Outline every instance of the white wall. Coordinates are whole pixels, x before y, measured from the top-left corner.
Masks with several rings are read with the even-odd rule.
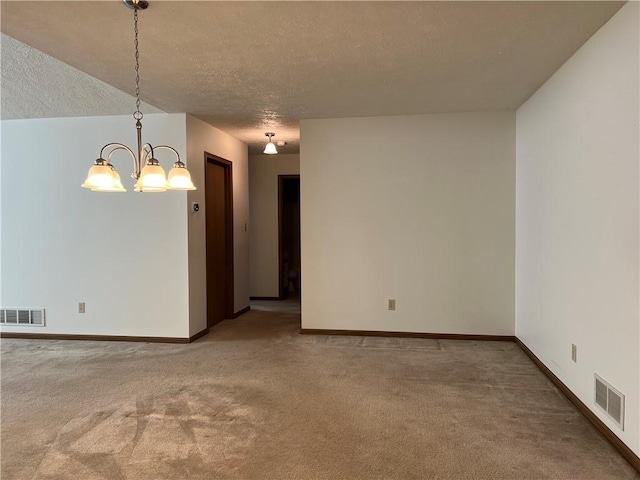
[[[638,2],[629,2],[517,111],[517,257],[516,334],[539,358],[635,452],[639,453],[640,318],[639,313],[639,176],[638,71],[639,65]],[[594,373],[597,373],[626,395],[626,427],[624,433],[604,416],[593,401]],[[578,346],[578,363],[571,362],[571,343]]]
[[[134,147],[136,140],[135,122],[129,115],[61,119],[2,121],[1,180],[2,214],[1,218],[2,288],[0,303],[4,307],[46,307],[47,319],[45,328],[3,326],[1,331],[75,334],[188,337],[187,214],[185,192],[142,194],[133,192],[132,161],[128,155],[120,153],[113,160],[128,191],[120,194],[96,193],[79,187],[103,144],[116,140]],[[145,115],[143,136],[145,141],[155,144],[169,144],[185,155],[185,115]],[[158,158],[167,170],[174,160],[164,152],[158,152]],[[86,302],[86,314],[76,313],[80,301]]]
[[[250,294],[254,297],[279,297],[279,290],[278,195],[278,175],[295,175],[300,173],[300,156],[292,154],[285,155],[254,155],[249,157],[250,213],[250,223],[252,227],[250,233]]]
[[[514,330],[514,248],[515,128],[514,113],[505,112],[314,120],[301,121],[302,328],[512,335]],[[387,299],[397,299],[397,311],[387,311]]]
[[[205,170],[204,151],[232,162],[233,188],[234,246],[234,311],[238,312],[249,305],[249,205],[248,150],[246,144],[194,117],[187,115],[186,120],[188,166],[198,190],[188,192],[188,203],[199,202],[200,212],[189,214],[188,228],[189,234],[189,275],[190,335],[194,335],[206,328],[206,240]]]

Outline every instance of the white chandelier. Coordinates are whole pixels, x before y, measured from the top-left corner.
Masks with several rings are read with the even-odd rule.
[[[168,190],[195,190],[190,174],[185,165],[180,159],[179,153],[172,147],[165,145],[161,145],[154,147],[148,143],[142,144],[142,126],[141,122],[143,115],[140,110],[139,63],[138,38],[138,10],[145,10],[149,4],[147,0],[123,0],[124,4],[134,10],[135,55],[136,89],[136,110],[132,116],[136,120],[137,138],[137,151],[135,152],[124,144],[118,143],[108,143],[101,149],[99,157],[90,169],[86,180],[81,186],[95,191],[106,192],[126,192],[119,175],[111,163],[111,159],[114,153],[121,150],[128,152],[133,159],[134,171],[131,176],[137,181],[133,189],[138,192],[162,192]],[[167,178],[163,169],[156,158],[154,152],[159,150],[171,150],[176,156],[176,160]],[[108,149],[109,152],[105,159],[105,153]]]

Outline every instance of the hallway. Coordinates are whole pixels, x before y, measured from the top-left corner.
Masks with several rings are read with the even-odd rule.
[[[283,300],[251,300],[250,305],[252,311],[259,311],[287,313],[292,313],[300,315],[301,311],[301,301],[298,293],[292,292]]]

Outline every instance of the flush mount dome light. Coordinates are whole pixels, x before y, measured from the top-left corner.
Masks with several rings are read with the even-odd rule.
[[[269,139],[268,143],[267,143],[263,152],[265,154],[277,154],[278,152],[277,153],[276,145],[272,142],[272,137],[276,135],[273,133],[265,133],[265,134]]]
[[[143,115],[140,109],[139,65],[138,34],[138,11],[146,9],[150,3],[145,0],[123,0],[123,3],[134,11],[134,34],[136,85],[136,110],[133,114],[137,131],[137,150],[135,154],[132,149],[121,143],[109,143],[101,149],[99,158],[90,169],[86,180],[81,186],[95,191],[108,192],[122,192],[126,191],[122,185],[120,177],[111,163],[112,155],[117,151],[124,150],[131,156],[134,166],[132,177],[137,180],[134,191],[141,192],[162,192],[168,190],[195,190],[190,175],[176,150],[168,145],[152,146],[148,143],[142,144],[142,122]],[[165,173],[154,155],[154,150],[171,150],[177,158],[167,180]],[[110,150],[105,160],[104,152]]]

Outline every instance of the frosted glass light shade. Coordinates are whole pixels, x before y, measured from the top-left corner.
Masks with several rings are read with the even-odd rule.
[[[112,173],[113,171],[111,167],[107,165],[93,165],[89,171],[86,180],[81,186],[83,188],[88,188],[94,190],[110,189],[113,185],[113,177]]]
[[[167,190],[167,182],[164,170],[159,165],[147,164],[142,170],[139,178],[135,186],[135,191],[144,192],[162,192]]]
[[[168,189],[173,190],[197,190],[193,183],[189,171],[183,166],[174,167],[170,171],[168,175]]]
[[[137,182],[134,186],[134,191],[136,192],[153,193],[160,192],[164,192],[168,189],[157,187],[158,188],[151,187],[141,188]]]
[[[269,141],[266,145],[264,150],[263,153],[266,154],[276,154],[278,153],[276,147],[276,146],[273,142]]]
[[[126,192],[126,190],[123,186],[119,174],[113,169],[111,169],[111,184],[107,186],[101,187],[92,188],[92,191],[111,192]]]

